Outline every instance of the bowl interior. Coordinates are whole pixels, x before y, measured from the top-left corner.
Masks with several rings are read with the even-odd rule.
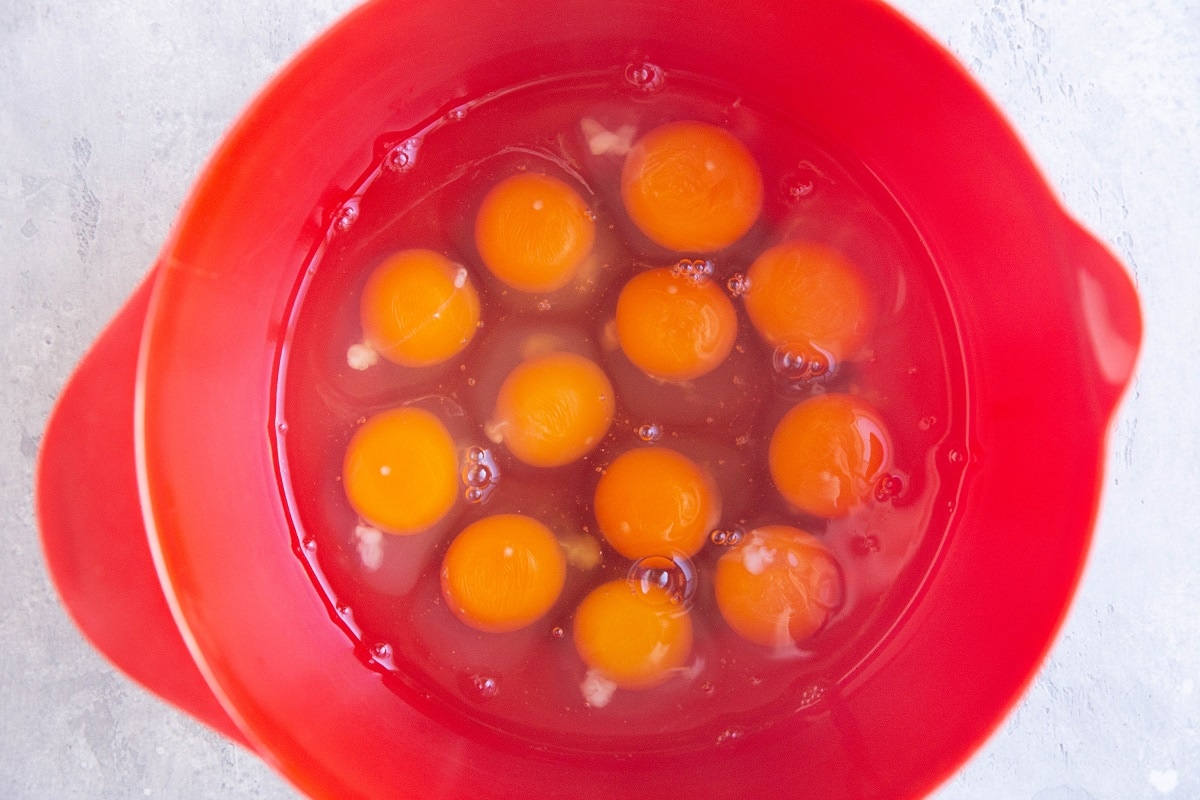
[[[540,0],[511,4],[376,0],[350,15],[288,67],[247,111],[206,168],[164,252],[142,351],[138,400],[140,482],[152,540],[177,620],[215,692],[269,760],[313,796],[611,797],[623,792],[642,797],[778,796],[778,786],[809,798],[910,797],[924,793],[961,763],[1003,716],[1033,673],[1060,622],[1082,567],[1098,498],[1103,437],[1115,403],[1128,380],[1141,334],[1136,299],[1120,265],[1066,216],[997,110],[949,57],[897,14],[870,0],[763,0],[750,12],[733,4],[623,0],[606,4]],[[364,667],[296,557],[280,493],[270,416],[279,345],[298,276],[344,194],[368,169],[381,134],[411,128],[454,102],[543,76],[622,65],[634,57],[727,81],[797,120],[867,165],[910,216],[939,270],[956,319],[968,385],[969,464],[952,531],[918,600],[873,663],[817,713],[746,747],[735,742],[703,759],[658,755],[619,761],[546,756],[516,745],[467,738]]]

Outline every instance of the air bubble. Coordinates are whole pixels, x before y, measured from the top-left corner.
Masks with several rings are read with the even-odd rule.
[[[955,449],[951,449],[948,453],[948,459],[950,462],[955,464],[963,462],[963,454],[959,450]]]
[[[546,312],[551,310],[552,306],[550,301],[546,299],[540,299],[536,305],[536,309],[541,312]]]
[[[371,654],[373,658],[380,661],[390,659],[392,653],[392,649],[390,645],[386,643],[381,642],[373,645],[370,649]]]
[[[486,675],[477,674],[470,676],[470,685],[476,695],[483,700],[489,700],[495,698],[499,693],[499,684],[496,678]]]
[[[671,604],[686,607],[690,605],[696,590],[695,570],[690,561],[681,555],[670,557],[657,555],[645,557],[635,562],[630,569],[628,579],[635,592],[647,596],[659,591],[664,592]]]
[[[500,478],[500,474],[492,453],[487,449],[477,446],[473,446],[466,451],[466,462],[463,466],[460,475],[465,488],[464,497],[468,502],[475,504],[483,502],[494,490]]]
[[[750,290],[750,281],[748,277],[741,273],[735,273],[726,281],[726,287],[730,295],[735,298],[745,295]]]
[[[884,502],[899,495],[903,489],[903,482],[901,478],[895,475],[889,474],[884,474],[877,482],[875,488],[875,496],[878,501]]]
[[[853,537],[851,544],[852,548],[857,555],[864,556],[874,553],[879,552],[881,548],[879,538],[874,535],[862,535]]]
[[[561,626],[556,626],[551,629],[550,633],[552,638],[557,639],[562,639],[565,634],[564,628]]]
[[[464,106],[460,106],[449,111],[446,116],[446,119],[451,122],[459,122],[465,119],[467,115],[467,108]]]
[[[918,428],[922,431],[927,431],[931,429],[936,422],[936,417],[932,416],[927,416],[918,421]]]
[[[389,152],[385,162],[387,167],[391,170],[397,172],[406,170],[411,164],[411,159],[409,154],[398,148]]]
[[[416,161],[417,154],[422,142],[421,137],[413,137],[402,142],[388,151],[384,158],[383,164],[385,169],[395,173],[402,173],[411,170]]]
[[[338,615],[343,618],[351,616],[352,612],[350,606],[344,603],[339,603],[335,606],[335,610]]]
[[[810,709],[819,704],[829,695],[829,687],[823,683],[812,683],[801,689],[797,697],[796,710],[798,711]]]
[[[812,346],[796,345],[780,345],[773,353],[772,362],[773,369],[781,378],[790,383],[802,383],[823,377],[831,371],[833,362],[829,355]]]
[[[670,268],[671,274],[676,277],[686,278],[698,284],[705,282],[713,275],[714,265],[710,260],[696,259],[682,259]]]
[[[815,188],[815,184],[809,176],[798,174],[793,174],[784,179],[783,191],[785,200],[790,203],[796,203],[812,194]]]
[[[306,551],[311,553],[316,551],[317,547],[317,542],[315,538],[311,536],[306,536],[302,542],[302,546]]]
[[[276,428],[278,433],[282,435],[288,433],[288,425],[286,421],[281,421],[277,422]]]
[[[813,196],[823,183],[827,183],[829,179],[823,172],[810,162],[804,161],[799,163],[795,169],[784,175],[780,184],[781,196],[784,203],[788,205],[796,205]]]
[[[705,681],[700,684],[700,689],[704,694],[709,695],[713,694],[715,690],[714,684],[710,681]]]
[[[647,423],[638,427],[636,431],[637,436],[644,442],[651,443],[659,441],[662,435],[662,428],[656,423]]]
[[[477,463],[468,467],[464,472],[464,481],[471,486],[481,488],[490,485],[492,478],[491,472],[485,464]]]
[[[743,531],[737,528],[729,529],[717,529],[711,532],[710,536],[710,540],[714,545],[721,546],[736,546],[743,540],[744,536]]]
[[[652,93],[661,89],[665,82],[665,73],[660,67],[648,62],[637,62],[627,65],[625,72],[625,78],[628,83],[640,90],[647,93]]]
[[[721,744],[738,740],[742,738],[745,733],[743,730],[736,728],[728,728],[717,736],[716,743]]]
[[[341,206],[334,214],[333,221],[333,227],[336,232],[343,233],[349,230],[357,220],[359,215],[358,205],[356,201],[348,201]]]

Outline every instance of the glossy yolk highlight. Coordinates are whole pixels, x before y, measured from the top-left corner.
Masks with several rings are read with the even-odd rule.
[[[707,472],[686,457],[668,448],[651,447],[630,450],[620,456],[607,468],[596,489],[594,508],[600,530],[614,549],[627,558],[634,560],[653,555],[669,556],[674,553],[692,556],[701,549],[720,514],[720,499],[715,483]]]
[[[867,335],[872,319],[868,289],[857,268],[836,251],[825,246],[806,242],[790,242],[773,247],[761,254],[753,263],[747,273],[749,287],[744,296],[745,307],[753,325],[764,339],[774,346],[795,347],[808,352],[815,351],[838,361],[853,355]]]
[[[612,423],[615,405],[613,388],[603,370],[587,358],[571,353],[554,353],[528,360],[516,367],[505,379],[498,395],[492,423],[508,449],[517,459],[532,466],[551,467],[567,464],[583,456],[598,444]]]
[[[502,514],[485,518],[468,526],[453,540],[444,558],[441,573],[442,592],[451,611],[467,625],[484,632],[507,632],[526,627],[544,615],[556,603],[565,582],[566,564],[564,555],[553,533],[544,525],[533,518],[517,514]]]
[[[870,496],[876,484],[890,466],[892,446],[884,424],[875,410],[859,399],[843,394],[828,394],[814,397],[799,404],[787,412],[777,425],[769,443],[768,466],[774,484],[784,498],[808,513],[828,518],[843,517]]]
[[[692,624],[688,611],[671,602],[665,590],[655,589],[645,594],[637,592],[627,580],[615,580],[601,585],[588,594],[576,610],[574,621],[574,642],[579,655],[588,667],[622,688],[648,688],[664,682],[673,671],[682,668],[690,656],[693,638]]]
[[[714,580],[716,599],[721,615],[733,630],[747,640],[767,647],[778,648],[801,642],[817,632],[841,603],[843,596],[842,576],[833,556],[818,539],[799,529],[785,525],[772,525],[756,529],[735,549],[723,555],[718,562]]]
[[[393,534],[414,534],[426,530],[442,519],[455,503],[458,490],[458,460],[454,442],[443,424],[430,412],[416,408],[399,408],[383,412],[369,419],[354,434],[346,450],[342,471],[343,487],[351,506],[368,523]]]
[[[621,349],[633,364],[652,377],[667,381],[684,381],[698,378],[719,366],[732,350],[737,336],[736,310],[724,292],[712,280],[698,280],[675,272],[670,268],[657,268],[640,273],[627,282],[619,294],[616,312],[616,333]]]
[[[587,205],[576,191],[561,180],[544,175],[521,173],[501,181],[485,196],[477,215],[475,229],[476,247],[483,262],[497,278],[512,288],[528,292],[549,292],[567,285],[591,252],[595,236],[595,225]]]
[[[737,138],[717,126],[691,120],[666,124],[651,131],[636,142],[626,157],[621,178],[621,191],[626,210],[632,220],[645,235],[658,244],[679,252],[700,253],[719,250],[735,242],[747,232],[759,216],[763,195],[762,178],[755,160]]]
[[[465,268],[431,250],[413,249],[396,253],[378,266],[369,277],[361,296],[360,313],[365,340],[374,350],[390,361],[409,367],[423,367],[446,361],[461,352],[476,334],[480,313],[479,298]]]

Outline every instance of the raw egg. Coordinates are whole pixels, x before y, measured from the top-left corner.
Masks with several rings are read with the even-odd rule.
[[[510,287],[527,292],[550,292],[568,284],[591,252],[595,237],[595,225],[587,204],[571,186],[556,178],[540,174],[520,173],[500,181],[486,195],[476,216],[475,239],[480,258],[493,275]]]
[[[846,394],[817,395],[788,410],[776,427],[769,443],[768,466],[774,484],[784,498],[808,513],[827,518],[843,517],[869,497],[891,463],[892,448],[889,436],[879,414],[864,401]]]
[[[402,407],[383,412],[370,418],[353,435],[345,453],[342,472],[343,488],[352,507],[370,525],[394,534],[415,534],[426,530],[442,519],[456,502],[458,488],[458,462],[455,444],[446,428],[436,416],[420,408]]]
[[[433,250],[411,249],[394,254],[376,267],[369,277],[361,296],[360,313],[364,337],[371,348],[392,362],[409,367],[424,367],[444,362],[461,352],[475,335],[480,317],[480,301],[466,269]]]
[[[799,356],[818,357],[839,361],[853,355],[863,342],[871,325],[872,316],[868,288],[857,268],[836,250],[823,245],[807,242],[788,242],[768,249],[753,262],[747,273],[749,286],[744,295],[745,307],[752,324],[762,337],[773,346],[796,348]]]
[[[599,481],[595,494],[594,511],[600,530],[614,549],[627,558],[635,560],[649,556],[681,553],[689,557],[701,549],[720,514],[721,499],[713,479],[706,471],[682,454],[664,447],[630,449],[613,461]]]
[[[687,381],[703,376],[721,364],[732,351],[737,335],[736,310],[730,300],[714,281],[705,278],[697,279],[672,268],[657,268],[640,273],[627,281],[619,294],[616,311],[616,330],[618,343],[626,356],[633,364],[652,377],[666,381]]]
[[[626,210],[635,225],[653,242],[675,251],[700,253],[722,249],[740,239],[757,220],[762,206],[763,188],[760,171],[754,159],[741,141],[721,128],[703,122],[681,121],[666,124],[652,130],[636,142],[626,157],[621,176],[621,191]]]
[[[509,632],[525,627],[542,617],[556,603],[565,582],[566,564],[563,552],[551,530],[534,518],[518,514],[501,514],[484,518],[469,525],[453,540],[444,557],[441,573],[442,593],[451,611],[467,625],[484,632]]]
[[[718,561],[714,581],[718,610],[731,628],[745,639],[767,647],[779,648],[804,641],[818,631],[842,602],[843,588],[841,572],[834,557],[817,538],[797,528],[785,525],[769,525],[752,530],[739,546],[723,555]]]
[[[574,461],[591,451],[608,431],[614,417],[615,401],[613,387],[603,370],[589,359],[573,353],[559,352],[532,358],[518,365],[504,380],[498,393],[492,425],[493,429],[514,457],[529,465],[543,467],[561,466]]]
[[[588,667],[622,688],[648,688],[662,683],[676,670],[682,668],[690,656],[693,638],[692,623],[688,611],[672,601],[665,590],[652,587],[646,592],[638,591],[627,580],[615,580],[600,585],[585,597],[576,610],[574,620],[574,642],[580,657]]]

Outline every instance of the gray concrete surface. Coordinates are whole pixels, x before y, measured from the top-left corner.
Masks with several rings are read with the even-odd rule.
[[[296,795],[252,755],[220,739],[135,687],[90,650],[62,612],[42,566],[31,506],[31,470],[46,416],[69,371],[153,258],[195,172],[233,117],[262,82],[300,46],[351,4],[350,0],[3,0],[0,4],[0,605],[0,798],[211,798],[275,800]],[[1091,562],[1062,637],[1022,703],[980,753],[934,796],[939,800],[1116,800],[1200,797],[1200,615],[1194,598],[1200,547],[1200,415],[1195,410],[1200,392],[1200,223],[1200,2],[1184,0],[897,0],[898,4],[959,56],[1008,113],[1070,207],[1132,266],[1144,303],[1148,332],[1138,377],[1111,436],[1106,494]]]

